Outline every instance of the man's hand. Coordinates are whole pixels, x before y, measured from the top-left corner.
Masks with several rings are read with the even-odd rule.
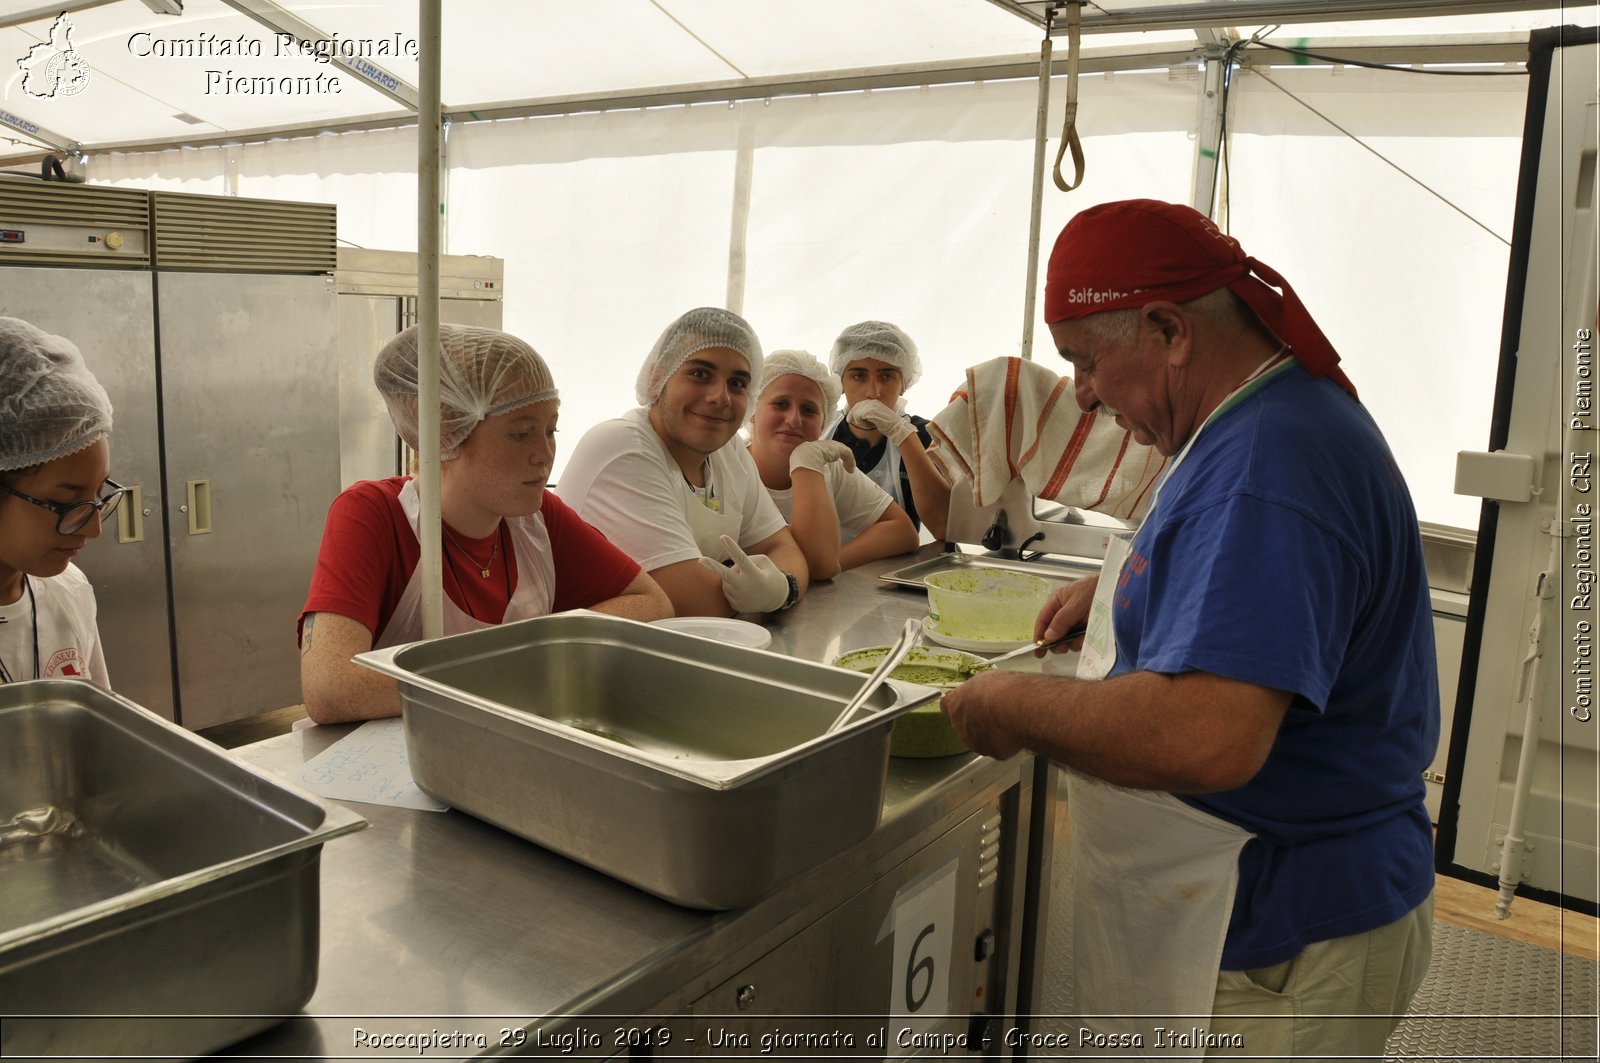
[[[1085,624],[1089,616],[1099,577],[1095,576],[1079,579],[1058,588],[1050,595],[1035,621],[1034,636],[1035,641],[1050,642]],[[1054,646],[1051,652],[1062,653],[1081,649],[1083,643],[1082,637]]]
[[[972,751],[1001,760],[1007,759],[1022,751],[1024,746],[1005,724],[1006,700],[1004,690],[1008,677],[1002,672],[985,671],[947,693],[941,700],[941,707],[959,737]]]
[[[881,432],[886,436],[891,444],[897,446],[908,436],[915,432],[915,428],[909,419],[876,399],[866,399],[852,406],[847,414],[847,422],[856,428]]]
[[[735,563],[731,568],[706,557],[700,558],[701,565],[721,578],[724,597],[737,613],[768,613],[782,608],[789,596],[789,578],[765,555],[748,556],[731,537],[724,535],[720,539]]]

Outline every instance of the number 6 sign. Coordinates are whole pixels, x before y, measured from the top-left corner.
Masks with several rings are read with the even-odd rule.
[[[949,1011],[949,974],[959,861],[953,860],[898,891],[883,931],[893,933],[893,975],[889,1016],[893,1025],[914,1030],[932,1029]]]

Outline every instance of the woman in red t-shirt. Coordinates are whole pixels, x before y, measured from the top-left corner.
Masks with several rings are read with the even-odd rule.
[[[559,400],[547,365],[527,343],[497,330],[446,324],[440,326],[442,576],[446,635],[579,607],[645,621],[672,615],[668,597],[647,573],[545,489],[554,457]],[[320,724],[399,715],[400,703],[394,681],[352,662],[355,653],[421,639],[419,495],[412,477],[354,483],[332,503],[300,624],[302,695],[309,717]],[[399,434],[414,450],[418,445],[418,330],[414,325],[386,344],[377,357],[373,375]]]

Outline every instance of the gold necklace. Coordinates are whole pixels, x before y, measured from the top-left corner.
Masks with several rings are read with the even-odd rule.
[[[480,574],[483,579],[488,579],[495,561],[498,556],[500,541],[500,526],[496,525],[495,539],[489,560],[480,567]],[[446,538],[469,562],[474,567],[479,567],[477,561],[455,537],[451,535],[447,527],[441,522],[441,528],[445,533]]]

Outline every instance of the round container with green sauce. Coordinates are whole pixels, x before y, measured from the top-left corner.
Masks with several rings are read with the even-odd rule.
[[[892,756],[926,758],[949,756],[968,752],[943,713],[939,699],[906,712],[895,722],[890,751]],[[891,678],[946,690],[952,689],[971,677],[973,671],[986,663],[982,657],[956,651],[939,651],[920,649],[912,650],[905,660],[890,673]],[[869,674],[883,659],[890,647],[880,646],[848,651],[833,662],[835,666]]]
[[[949,637],[984,642],[1022,642],[1033,639],[1035,621],[1050,594],[1050,584],[1040,577],[1009,571],[985,570],[957,571],[931,573],[924,580],[929,596],[929,620],[937,631]]]

